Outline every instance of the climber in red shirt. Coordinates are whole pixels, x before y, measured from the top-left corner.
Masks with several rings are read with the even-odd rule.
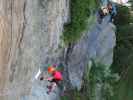
[[[52,76],[47,78],[41,77],[40,80],[48,80],[48,81],[52,83],[48,86],[46,87],[50,90],[47,91],[47,95],[48,94],[53,91],[62,79],[63,79],[62,76],[61,72],[56,70],[55,67],[56,66],[52,66],[48,67],[48,73],[52,74],[50,75]]]

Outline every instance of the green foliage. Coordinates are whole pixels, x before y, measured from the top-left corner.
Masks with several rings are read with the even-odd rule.
[[[113,89],[112,85],[117,82],[119,78],[117,74],[112,74],[108,68],[106,67],[109,67],[101,64],[95,64],[95,63],[94,61],[91,67],[88,63],[88,66],[87,66],[84,74],[82,87],[80,91],[76,90],[76,89],[68,91],[68,95],[64,96],[61,97],[61,100],[97,100],[97,94],[96,96],[97,92],[96,94],[98,88],[97,86],[98,84],[102,86],[100,89],[99,95],[100,94],[102,95],[101,100],[104,98],[104,100],[111,100],[111,99],[113,95]]]
[[[114,51],[115,51],[114,54],[114,64],[112,64],[116,67],[112,69],[115,69],[113,70],[120,73],[125,69],[124,66],[127,66],[131,60],[132,58],[128,56],[131,56],[133,51],[132,52],[133,48],[132,47],[133,43],[132,38],[133,40],[133,24],[130,23],[133,23],[133,17],[130,12],[131,12],[131,9],[127,7],[123,6],[119,6],[118,9],[118,14],[115,19],[115,23],[117,27],[116,37],[117,39],[117,45]]]
[[[116,38],[117,36],[117,43],[114,54],[114,59],[113,66],[116,66],[112,68],[114,72],[119,72],[120,76],[121,76],[121,80],[115,86],[116,89],[115,90],[116,92],[113,100],[133,100],[133,91],[132,93],[133,87],[132,88],[133,80],[133,64],[132,59],[133,61],[133,23],[133,15],[130,13],[132,9],[125,7],[121,6],[117,9],[119,10],[117,18],[115,19],[115,23],[117,27]]]
[[[85,31],[86,27],[87,29],[88,22],[89,21],[87,21],[91,14],[91,12],[92,12],[96,9],[97,5],[96,1],[94,0],[71,0],[71,22],[68,24],[64,26],[64,32],[63,37],[65,44],[73,43],[77,41],[82,35],[82,32]]]
[[[90,100],[85,97],[88,95],[85,95],[81,92],[75,89],[67,91],[67,95],[61,96],[61,100]]]
[[[129,8],[125,6],[118,6],[117,16],[115,18],[115,24],[118,25],[122,25],[129,24],[131,22],[131,18],[129,10]]]
[[[114,74],[110,71],[109,67],[99,63],[97,65],[94,61],[92,67],[92,69],[91,67],[89,78],[90,84],[89,82],[90,86],[90,100],[98,100],[95,98],[101,98],[101,100],[112,100],[112,98],[114,94],[113,90],[113,86],[119,79],[119,78],[118,74]],[[97,93],[100,94],[100,97],[98,97]]]

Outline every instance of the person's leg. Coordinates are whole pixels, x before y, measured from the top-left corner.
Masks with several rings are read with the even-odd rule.
[[[114,14],[113,13],[110,15],[110,19],[109,22],[113,22],[114,18]]]
[[[48,94],[53,91],[54,91],[57,85],[55,82],[52,82],[50,86],[48,86],[48,90],[49,89],[47,92]]]
[[[54,81],[52,84],[51,92],[52,91],[54,91],[57,85]]]

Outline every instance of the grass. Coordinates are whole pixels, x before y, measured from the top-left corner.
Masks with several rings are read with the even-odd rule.
[[[63,41],[64,39],[65,44],[73,43],[79,40],[82,35],[82,33],[86,30],[88,23],[88,19],[91,15],[92,12],[97,8],[97,4],[99,4],[95,1],[97,0],[71,0],[70,7],[71,5],[70,9],[71,7],[71,22],[64,26]]]

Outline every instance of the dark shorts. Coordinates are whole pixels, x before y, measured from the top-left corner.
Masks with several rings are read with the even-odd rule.
[[[49,82],[54,82],[58,85],[60,81],[61,80],[53,79]]]

